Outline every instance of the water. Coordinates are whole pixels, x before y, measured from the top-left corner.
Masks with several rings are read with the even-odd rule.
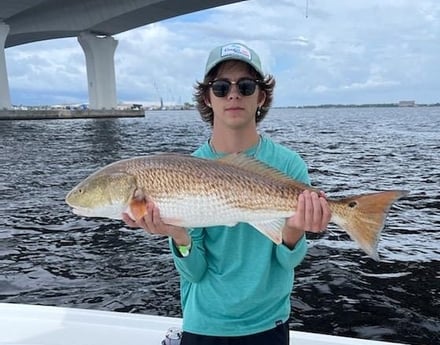
[[[325,190],[330,197],[384,189],[406,189],[412,192],[393,207],[379,246],[381,261],[377,263],[365,256],[347,236],[332,226],[324,235],[309,236],[311,248],[304,262],[297,270],[295,287],[292,299],[291,328],[297,330],[424,345],[440,344],[440,113],[440,107],[427,108],[371,108],[290,110],[273,109],[261,126],[261,131],[300,153],[309,165],[313,184]],[[95,169],[113,161],[137,155],[160,152],[191,152],[208,137],[209,129],[194,112],[152,112],[144,119],[20,121],[1,121],[0,129],[0,302],[39,304],[174,316],[181,316],[178,277],[165,239],[148,236],[144,231],[125,228],[121,221],[82,219],[72,214],[63,201],[66,193],[78,182]]]

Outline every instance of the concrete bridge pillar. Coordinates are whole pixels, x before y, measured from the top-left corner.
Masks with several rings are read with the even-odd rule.
[[[89,109],[109,109],[116,108],[117,104],[116,87],[114,61],[114,54],[118,41],[113,38],[108,36],[104,37],[99,37],[90,33],[82,33],[78,36],[78,40],[84,51],[86,59],[89,99]]]
[[[4,49],[7,36],[9,32],[9,25],[8,25],[0,21],[0,109],[8,108],[7,109],[11,108],[11,103],[9,86],[8,79],[6,64],[5,53]]]

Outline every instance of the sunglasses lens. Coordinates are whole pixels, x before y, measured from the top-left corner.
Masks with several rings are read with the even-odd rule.
[[[218,81],[214,81],[211,86],[212,88],[212,90],[215,96],[220,97],[225,97],[228,93],[230,89],[231,85],[231,83],[227,81],[223,80],[216,80]]]
[[[240,80],[237,84],[239,91],[243,96],[248,96],[252,95],[255,91],[256,87],[256,82],[253,80],[243,79],[245,80]]]
[[[215,80],[210,85],[215,96],[218,97],[225,97],[229,93],[231,86],[231,82],[227,80]],[[253,94],[256,90],[257,82],[251,79],[240,79],[237,83],[238,90],[242,96],[249,96]]]

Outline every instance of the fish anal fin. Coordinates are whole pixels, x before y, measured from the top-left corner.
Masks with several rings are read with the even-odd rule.
[[[280,219],[277,219],[265,221],[255,222],[250,223],[250,226],[251,225],[264,235],[266,236],[276,244],[278,245],[282,243],[282,230],[284,226],[285,222],[284,218]]]

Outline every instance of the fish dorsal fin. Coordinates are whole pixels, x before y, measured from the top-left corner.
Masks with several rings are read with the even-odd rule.
[[[250,223],[250,226],[251,225],[264,235],[266,236],[276,244],[278,245],[281,244],[282,240],[282,230],[284,226],[285,222],[285,219],[276,219],[272,220],[255,222]]]
[[[242,153],[234,153],[225,156],[216,160],[222,163],[232,165],[240,168],[240,169],[248,171],[258,175],[268,177],[274,179],[281,180],[285,182],[291,182],[294,180],[292,178],[280,171],[275,169],[264,163],[253,158],[249,157]]]

